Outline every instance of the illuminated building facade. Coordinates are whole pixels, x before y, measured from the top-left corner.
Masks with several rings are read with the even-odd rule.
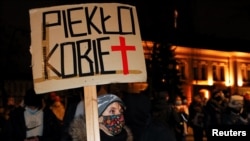
[[[184,82],[183,88],[186,95],[190,101],[193,95],[197,94],[202,91],[208,99],[213,91],[219,89],[224,90],[228,90],[230,94],[238,93],[243,95],[246,93],[250,92],[250,61],[249,63],[250,58],[250,54],[245,52],[226,51],[212,50],[206,49],[194,48],[179,46],[171,46],[175,51],[175,56],[179,63],[179,67],[178,68],[181,74],[182,81]]]

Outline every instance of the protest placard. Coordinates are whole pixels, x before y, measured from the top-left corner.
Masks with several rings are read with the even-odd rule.
[[[137,15],[135,7],[130,5],[117,3],[87,3],[81,4],[65,5],[32,9],[30,11],[31,41],[32,68],[34,87],[37,94],[79,87],[84,87],[85,109],[87,131],[87,140],[96,141],[100,141],[98,123],[96,85],[111,83],[146,82],[146,72],[145,61],[140,33]]]
[[[37,93],[44,93],[52,91],[87,86],[111,83],[146,82],[146,70],[142,44],[137,15],[135,7],[130,5],[117,3],[88,3],[86,4],[77,4],[56,6],[32,9],[30,11],[31,41],[32,67],[34,86]]]

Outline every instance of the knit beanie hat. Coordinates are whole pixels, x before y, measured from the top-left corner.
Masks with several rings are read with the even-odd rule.
[[[116,102],[120,103],[123,108],[125,108],[125,106],[122,100],[117,96],[113,94],[106,94],[98,96],[98,117],[100,117],[105,110],[111,103]]]

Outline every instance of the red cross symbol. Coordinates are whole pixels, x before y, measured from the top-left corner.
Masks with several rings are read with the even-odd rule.
[[[127,52],[127,51],[132,50],[136,50],[135,47],[136,46],[126,46],[125,42],[125,38],[123,37],[119,37],[120,41],[120,45],[116,46],[111,46],[112,51],[121,51],[122,58],[123,68],[123,74],[125,74],[125,75],[129,73],[128,65]]]

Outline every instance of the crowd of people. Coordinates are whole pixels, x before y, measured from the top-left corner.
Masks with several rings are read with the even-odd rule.
[[[167,91],[163,91],[155,93],[153,98],[149,91],[143,91],[139,93],[131,93],[123,92],[119,94],[111,93],[102,86],[97,86],[97,92],[98,116],[100,140],[105,141],[185,141],[191,128],[193,132],[194,141],[202,141],[205,136],[208,141],[211,140],[210,132],[212,128],[225,126],[246,125],[250,125],[250,94],[240,95],[226,93],[220,90],[212,92],[211,96],[208,100],[201,94],[194,95],[190,104],[188,104],[186,96],[178,95],[171,97]],[[23,99],[23,103],[17,106],[13,104],[13,99],[7,107],[1,119],[1,124],[0,137],[7,141],[87,141],[86,123],[84,107],[84,100],[83,93],[79,95],[76,99],[72,100],[63,97],[55,91],[45,95],[35,93],[34,89],[29,89],[26,93]]]
[[[212,129],[222,129],[226,130],[233,129],[237,131],[241,129],[248,130],[250,123],[250,94],[247,93],[243,95],[235,94],[231,94],[225,91],[219,90],[214,91],[209,99],[205,99],[201,93],[193,97],[193,99],[189,107],[189,126],[192,128],[195,141],[202,141],[205,134],[207,141],[213,140],[211,133]]]

